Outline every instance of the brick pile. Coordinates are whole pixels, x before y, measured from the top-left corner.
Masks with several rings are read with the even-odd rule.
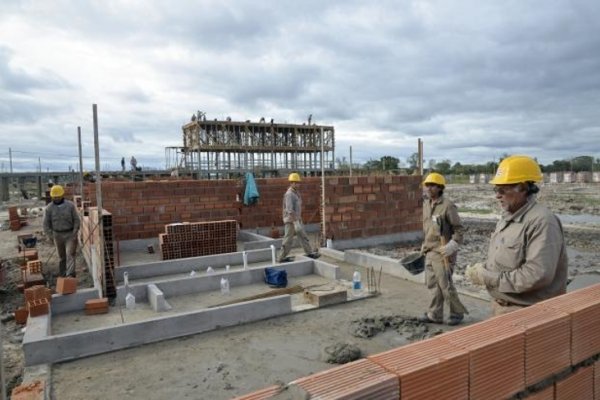
[[[237,221],[233,220],[224,220],[226,221],[204,222],[173,224],[169,224],[165,226],[165,233],[160,233],[159,238],[161,255],[163,260],[192,257],[215,254],[228,253],[237,251]]]
[[[13,206],[8,208],[9,218],[9,226],[11,231],[16,231],[20,230],[22,226],[26,225],[26,221],[25,219],[20,217],[16,206]]]

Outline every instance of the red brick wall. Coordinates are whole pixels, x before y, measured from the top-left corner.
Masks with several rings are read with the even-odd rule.
[[[325,216],[327,236],[334,239],[349,239],[416,231],[420,231],[422,227],[422,201],[420,185],[421,181],[421,176],[366,176],[364,177],[334,177],[326,179],[326,197]]]
[[[106,181],[102,183],[103,208],[112,214],[113,233],[116,240],[126,240],[156,237],[163,232],[166,224],[177,222],[196,222],[235,219],[242,229],[262,228],[282,225],[282,198],[289,185],[286,178],[256,179],[260,200],[256,205],[243,206],[243,188],[238,180],[172,180],[139,182],[121,181]],[[371,177],[326,177],[326,219],[328,236],[337,239],[346,239],[405,232],[421,229],[420,177],[406,176],[375,176]],[[303,220],[305,224],[321,223],[321,177],[303,178],[300,188],[303,202]],[[95,205],[96,201],[95,184],[85,184],[85,198]]]

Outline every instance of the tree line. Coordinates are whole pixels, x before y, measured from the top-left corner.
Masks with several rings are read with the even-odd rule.
[[[486,173],[487,174],[494,174],[501,160],[509,156],[505,154],[497,161],[490,161],[483,164],[463,164],[459,162],[452,163],[449,159],[438,161],[434,159],[424,160],[424,170],[435,171],[445,175],[466,175]],[[404,161],[392,156],[384,156],[377,160],[370,160],[362,164],[357,164],[353,163],[352,169],[365,171],[403,171],[409,173],[417,169],[419,161],[418,153],[414,153]],[[570,159],[556,160],[547,165],[539,164],[543,172],[561,172],[566,171],[576,172],[590,171],[588,172],[600,171],[600,158],[595,158],[591,156],[578,156]],[[350,170],[350,165],[346,158],[336,158],[336,168],[339,170]]]

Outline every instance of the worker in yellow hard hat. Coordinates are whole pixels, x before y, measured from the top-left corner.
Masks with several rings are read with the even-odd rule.
[[[320,254],[312,250],[310,246],[308,237],[304,229],[302,222],[302,201],[298,187],[301,180],[300,175],[294,172],[287,177],[290,185],[285,194],[283,200],[283,220],[285,228],[282,246],[282,250],[278,260],[280,262],[285,262],[293,260],[288,255],[292,248],[295,236],[297,236],[307,256],[314,259],[318,258]]]
[[[425,256],[425,269],[427,286],[432,295],[432,299],[428,311],[418,319],[422,322],[433,323],[443,323],[444,303],[448,303],[450,313],[448,321],[448,325],[456,325],[462,322],[467,310],[460,300],[452,279],[457,253],[462,242],[464,230],[455,204],[443,196],[446,183],[444,176],[435,172],[428,174],[423,183],[425,198],[423,206],[423,225],[424,237],[420,252]]]
[[[43,228],[46,235],[54,242],[59,258],[59,276],[63,277],[67,276],[76,277],[75,264],[75,259],[77,247],[77,236],[80,226],[80,218],[75,205],[70,201],[64,198],[65,191],[62,185],[55,185],[51,187],[50,195],[52,200],[46,208],[43,224]]]
[[[565,293],[568,270],[568,263],[563,230],[560,219],[544,206],[537,202],[536,195],[539,191],[538,183],[543,181],[541,170],[537,162],[529,156],[515,155],[502,160],[494,177],[490,182],[494,187],[495,196],[502,209],[502,215],[491,238],[485,265],[480,263],[468,268],[466,274],[475,284],[485,285],[493,300],[491,304],[493,315],[501,315],[558,295]]]

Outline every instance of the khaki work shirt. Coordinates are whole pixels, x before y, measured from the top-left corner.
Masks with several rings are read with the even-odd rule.
[[[427,199],[424,203],[423,208],[423,224],[424,238],[421,251],[425,254],[431,252],[431,256],[435,256],[440,261],[442,260],[441,249],[441,236],[444,236],[446,243],[453,240],[462,245],[464,228],[459,217],[456,205],[449,200],[441,196],[438,199],[434,200]],[[455,257],[455,254],[450,261],[452,262]]]
[[[520,305],[529,305],[565,293],[568,270],[568,263],[563,231],[560,220],[545,207],[538,203],[534,196],[530,196],[526,204],[514,214],[504,214],[497,225],[490,242],[486,267],[492,276],[486,280],[486,285],[492,297]]]

